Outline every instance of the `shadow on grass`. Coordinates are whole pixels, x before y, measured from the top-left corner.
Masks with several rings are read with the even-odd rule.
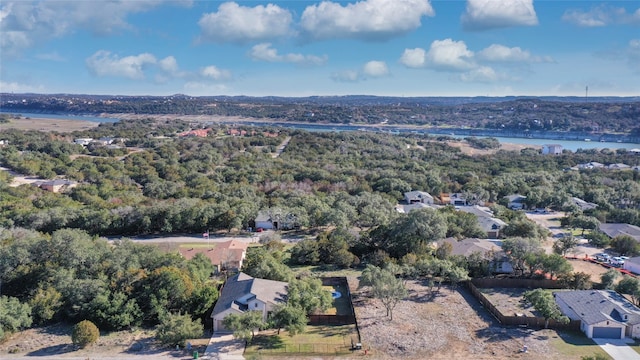
[[[248,345],[248,347],[254,348],[257,350],[264,350],[281,349],[285,349],[285,344],[279,335],[265,335],[257,334],[254,338]]]
[[[586,337],[584,333],[576,331],[560,331],[556,331],[558,335],[565,343],[576,346],[585,346],[587,345],[589,346],[598,345],[590,339]]]

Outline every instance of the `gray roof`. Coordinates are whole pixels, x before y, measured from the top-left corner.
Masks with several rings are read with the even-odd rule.
[[[521,202],[527,198],[528,197],[518,194],[512,194],[514,195],[509,195],[504,197],[510,202]]]
[[[599,229],[610,237],[614,238],[621,235],[626,235],[630,236],[640,242],[640,227],[633,225],[622,223],[601,223]]]
[[[576,197],[572,197],[572,202],[582,210],[585,210],[594,209],[598,206],[597,204],[588,202],[582,199]]]
[[[404,193],[405,197],[406,198],[410,200],[420,199],[424,199],[424,198],[433,200],[433,198],[429,193],[421,191],[410,191],[412,192],[408,192]]]
[[[639,309],[619,294],[610,290],[578,290],[576,291],[562,291],[554,292],[554,296],[568,305],[580,318],[584,322],[589,325],[596,324],[606,320],[629,324],[636,324],[640,323],[640,309]],[[628,315],[628,320],[624,320],[624,314]]]
[[[508,225],[503,221],[497,218],[489,217],[478,216],[478,222],[481,228],[486,232],[492,231],[496,231],[504,228],[504,227]]]
[[[252,294],[255,298],[268,304],[274,305],[278,303],[284,303],[286,298],[288,283],[284,282],[254,278],[242,272],[241,272],[226,281],[221,291],[220,296],[213,309],[212,316],[222,312],[230,308],[234,308],[242,311],[246,310],[246,304],[239,303],[237,300],[248,294]]]
[[[456,207],[456,210],[474,214],[475,215],[479,218],[483,217],[487,217],[488,218],[493,217],[493,213],[490,209],[485,207],[481,207],[477,205],[472,205],[474,206],[464,206]]]
[[[448,243],[452,245],[452,250],[451,255],[456,255],[469,256],[477,252],[483,254],[487,253],[492,252],[496,254],[503,254],[502,248],[489,240],[473,238],[467,238],[460,240],[453,238],[447,238],[438,242],[438,246],[440,246],[444,243]]]
[[[414,203],[412,204],[400,204],[396,205],[396,211],[400,213],[408,213],[414,210],[418,210],[426,208],[430,208],[435,209],[435,207],[422,203]]]

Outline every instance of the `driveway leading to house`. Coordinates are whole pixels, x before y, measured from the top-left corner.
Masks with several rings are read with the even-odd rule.
[[[593,341],[597,344],[615,360],[640,360],[640,355],[634,349],[630,347],[626,341],[630,341],[632,340],[618,339],[602,339],[594,338]]]
[[[202,359],[219,360],[245,360],[243,355],[245,348],[245,341],[235,339],[232,334],[219,335],[221,334],[213,334],[203,356],[201,357]]]

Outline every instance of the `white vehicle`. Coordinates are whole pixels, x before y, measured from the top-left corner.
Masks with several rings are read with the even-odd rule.
[[[622,257],[614,257],[609,260],[609,263],[613,265],[613,266],[620,267],[624,265],[625,259]]]
[[[594,256],[597,261],[604,262],[610,262],[608,261],[612,258],[611,257],[609,254],[604,253],[600,253],[595,255]]]

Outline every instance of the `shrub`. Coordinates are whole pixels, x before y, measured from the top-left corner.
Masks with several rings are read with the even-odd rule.
[[[96,342],[99,337],[99,330],[95,324],[88,320],[84,320],[76,324],[73,329],[72,336],[72,341],[74,345],[84,348],[89,345]]]

